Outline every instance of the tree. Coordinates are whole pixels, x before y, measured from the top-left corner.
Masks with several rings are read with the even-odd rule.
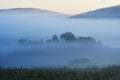
[[[67,33],[62,33],[64,34],[60,35],[60,38],[66,41],[72,41],[76,40],[76,38],[73,33],[69,32],[65,32]]]
[[[46,43],[51,43],[52,41],[53,40],[50,39],[46,40]]]
[[[92,43],[96,43],[96,40],[94,38],[90,37],[78,37],[78,40],[83,42]]]
[[[52,36],[52,41],[57,42],[59,41],[58,36],[56,34]]]
[[[41,37],[40,43],[44,43],[43,37],[42,39]]]
[[[26,39],[20,39],[19,38],[18,43],[22,44],[26,44],[32,42],[30,40]]]

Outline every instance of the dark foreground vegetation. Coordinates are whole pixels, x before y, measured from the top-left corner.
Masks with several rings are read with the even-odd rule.
[[[72,69],[68,68],[64,67],[66,68],[41,68],[33,69],[35,68],[31,69],[21,69],[23,68],[19,69],[21,68],[17,69],[5,69],[1,68],[0,71],[0,80],[120,80],[120,66],[107,66],[109,67],[97,68],[99,67],[85,68],[80,69],[76,68]]]

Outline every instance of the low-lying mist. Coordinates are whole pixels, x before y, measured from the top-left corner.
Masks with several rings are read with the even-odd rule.
[[[72,67],[82,67],[95,66],[99,66],[116,65],[120,65],[119,61],[120,61],[119,57],[120,55],[120,51],[119,49],[111,48],[107,46],[106,46],[100,41],[98,41],[91,37],[75,37],[71,32],[67,32],[65,33],[60,35],[60,37],[59,39],[57,35],[53,35],[51,39],[46,40],[46,41],[42,39],[39,41],[32,40],[26,39],[21,39],[17,40],[15,44],[8,48],[7,54],[4,54],[0,61],[0,66],[3,67],[13,67],[11,68],[18,67],[25,67],[29,68],[38,67],[61,67],[65,66]]]
[[[120,33],[119,28],[120,24],[119,23],[119,19],[109,19],[111,20],[103,19],[75,19],[56,17],[43,17],[38,15],[34,16],[30,15],[0,15],[0,67],[57,67],[61,66],[78,67],[92,66],[96,65],[98,66],[111,65],[115,65],[120,64],[120,58],[119,60],[120,52],[120,36],[119,38]],[[82,39],[83,39],[87,36],[89,36],[95,39],[98,44],[96,44],[85,42],[76,41],[70,42],[62,40],[59,40],[59,42],[52,42],[50,37],[54,34],[60,35],[65,32],[69,32],[68,31],[72,32],[77,36],[76,38],[77,40],[79,36],[83,36]]]

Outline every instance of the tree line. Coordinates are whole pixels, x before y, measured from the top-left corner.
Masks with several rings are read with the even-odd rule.
[[[18,43],[23,44],[29,43],[27,44],[34,43],[54,43],[67,42],[74,42],[87,43],[97,44],[101,44],[101,41],[97,41],[93,38],[88,36],[89,37],[82,37],[84,36],[77,37],[71,32],[66,32],[64,33],[59,36],[58,36],[55,34],[53,35],[51,39],[47,39],[45,42],[42,37],[41,40],[37,41],[35,41],[27,39],[20,39],[19,38]]]

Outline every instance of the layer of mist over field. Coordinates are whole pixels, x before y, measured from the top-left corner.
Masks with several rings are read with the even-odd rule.
[[[99,19],[100,20],[94,19],[78,19],[51,17],[45,17],[28,15],[23,16],[23,15],[16,16],[18,15],[3,15],[1,16],[0,17],[0,66],[3,67],[39,67],[68,66],[80,66],[105,65],[120,64],[120,58],[119,60],[120,52],[120,36],[119,38],[120,32],[120,27],[119,29],[120,23],[119,25],[120,20],[118,19],[111,20],[103,19],[105,20]],[[65,43],[35,44],[20,44],[19,45],[18,40],[23,38],[28,39],[35,41],[40,41],[42,37],[44,41],[51,38],[52,35],[57,34],[58,36],[66,32],[73,32],[76,37],[83,36],[89,36],[94,38],[98,41],[102,41],[102,47],[93,47],[93,46],[89,48],[87,47],[81,47],[81,43]],[[88,46],[87,43],[86,46]]]

